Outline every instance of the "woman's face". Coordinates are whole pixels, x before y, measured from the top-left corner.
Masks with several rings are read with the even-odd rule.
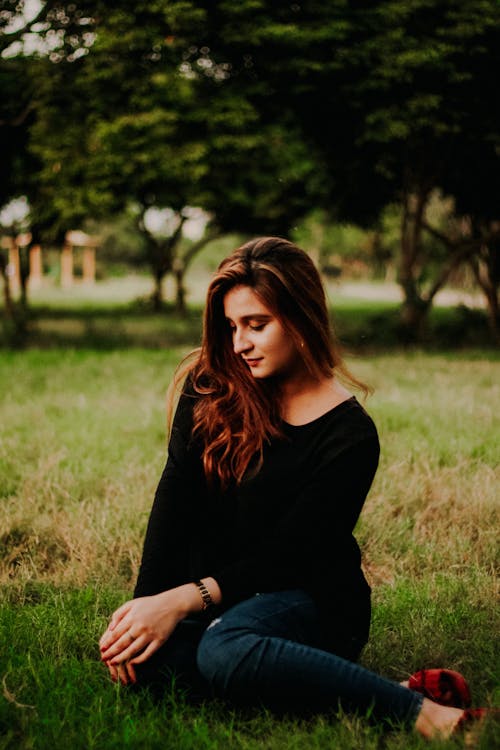
[[[266,306],[249,286],[240,285],[231,289],[224,297],[224,308],[225,316],[232,331],[233,351],[243,359],[255,378],[263,378],[274,376],[291,377],[303,368],[303,363],[292,338],[278,319]]]

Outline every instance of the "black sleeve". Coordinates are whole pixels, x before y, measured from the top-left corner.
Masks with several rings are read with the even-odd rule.
[[[200,479],[201,462],[195,451],[190,448],[192,421],[193,397],[183,394],[180,399],[173,422],[168,452],[168,459],[157,489],[146,532],[141,565],[133,597],[152,595],[176,586],[185,581],[186,571],[189,567],[189,541],[190,513],[193,501],[202,490]]]
[[[324,587],[349,586],[350,577],[359,578],[360,564],[359,548],[351,535],[375,475],[379,456],[379,439],[375,436],[365,439],[340,453],[335,459],[306,485],[281,521],[256,547],[252,554],[216,571],[206,571],[219,582],[225,604],[231,604],[259,592],[301,587],[313,594],[321,591]]]

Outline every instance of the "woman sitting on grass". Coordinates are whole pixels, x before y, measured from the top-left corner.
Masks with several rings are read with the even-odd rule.
[[[157,490],[148,526],[142,562],[133,599],[116,610],[100,643],[102,656],[115,682],[166,685],[173,678],[194,696],[218,695],[242,704],[263,702],[270,707],[354,710],[413,726],[425,737],[449,735],[465,719],[479,714],[424,698],[425,682],[439,677],[451,680],[449,696],[441,684],[427,686],[426,695],[447,703],[466,701],[466,691],[456,673],[429,671],[413,677],[409,687],[385,679],[355,664],[368,636],[370,620],[370,589],[362,573],[359,548],[352,533],[377,468],[379,447],[376,429],[370,417],[342,383],[367,390],[346,368],[330,331],[325,295],[319,275],[308,255],[289,242],[278,238],[263,238],[248,242],[222,262],[208,290],[202,347],[174,382],[185,380],[171,431],[168,461]]]

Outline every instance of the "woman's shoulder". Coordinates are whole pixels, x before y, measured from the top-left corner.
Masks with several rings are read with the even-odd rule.
[[[378,432],[374,421],[363,405],[359,402],[354,395],[325,415],[325,421],[324,432],[333,442],[343,444],[347,447],[363,442],[369,441],[378,446]]]
[[[194,407],[201,395],[196,392],[192,377],[188,375],[180,387],[172,425],[172,435],[180,432],[184,437],[188,438],[191,434],[193,423],[193,413]]]
[[[377,430],[373,420],[355,396],[351,396],[316,419],[304,425],[298,426],[285,425],[285,431],[291,442],[291,449],[299,458],[307,463],[311,471],[315,472],[330,469],[342,455],[353,454],[359,456],[360,462],[368,460],[377,462],[380,450]]]
[[[377,433],[374,421],[355,396],[350,396],[339,403],[328,409],[317,417],[303,424],[297,425],[285,423],[286,429],[293,433],[307,432],[312,433],[316,431],[322,433],[350,431],[355,427],[368,435],[376,435]]]

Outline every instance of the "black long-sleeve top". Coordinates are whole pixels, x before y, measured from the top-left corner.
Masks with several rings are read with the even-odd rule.
[[[196,396],[191,392],[181,396],[172,427],[168,459],[157,490],[147,529],[142,560],[134,597],[149,595],[207,576],[213,576],[219,584],[225,608],[259,592],[301,588],[312,596],[318,607],[325,644],[340,630],[366,640],[369,624],[369,604],[370,590],[361,570],[360,551],[352,533],[377,468],[379,445],[375,425],[354,396],[307,424],[296,427],[283,422],[284,439],[275,440],[265,447],[263,465],[257,475],[224,492],[207,486],[202,465],[200,444],[192,438],[192,415]]]

